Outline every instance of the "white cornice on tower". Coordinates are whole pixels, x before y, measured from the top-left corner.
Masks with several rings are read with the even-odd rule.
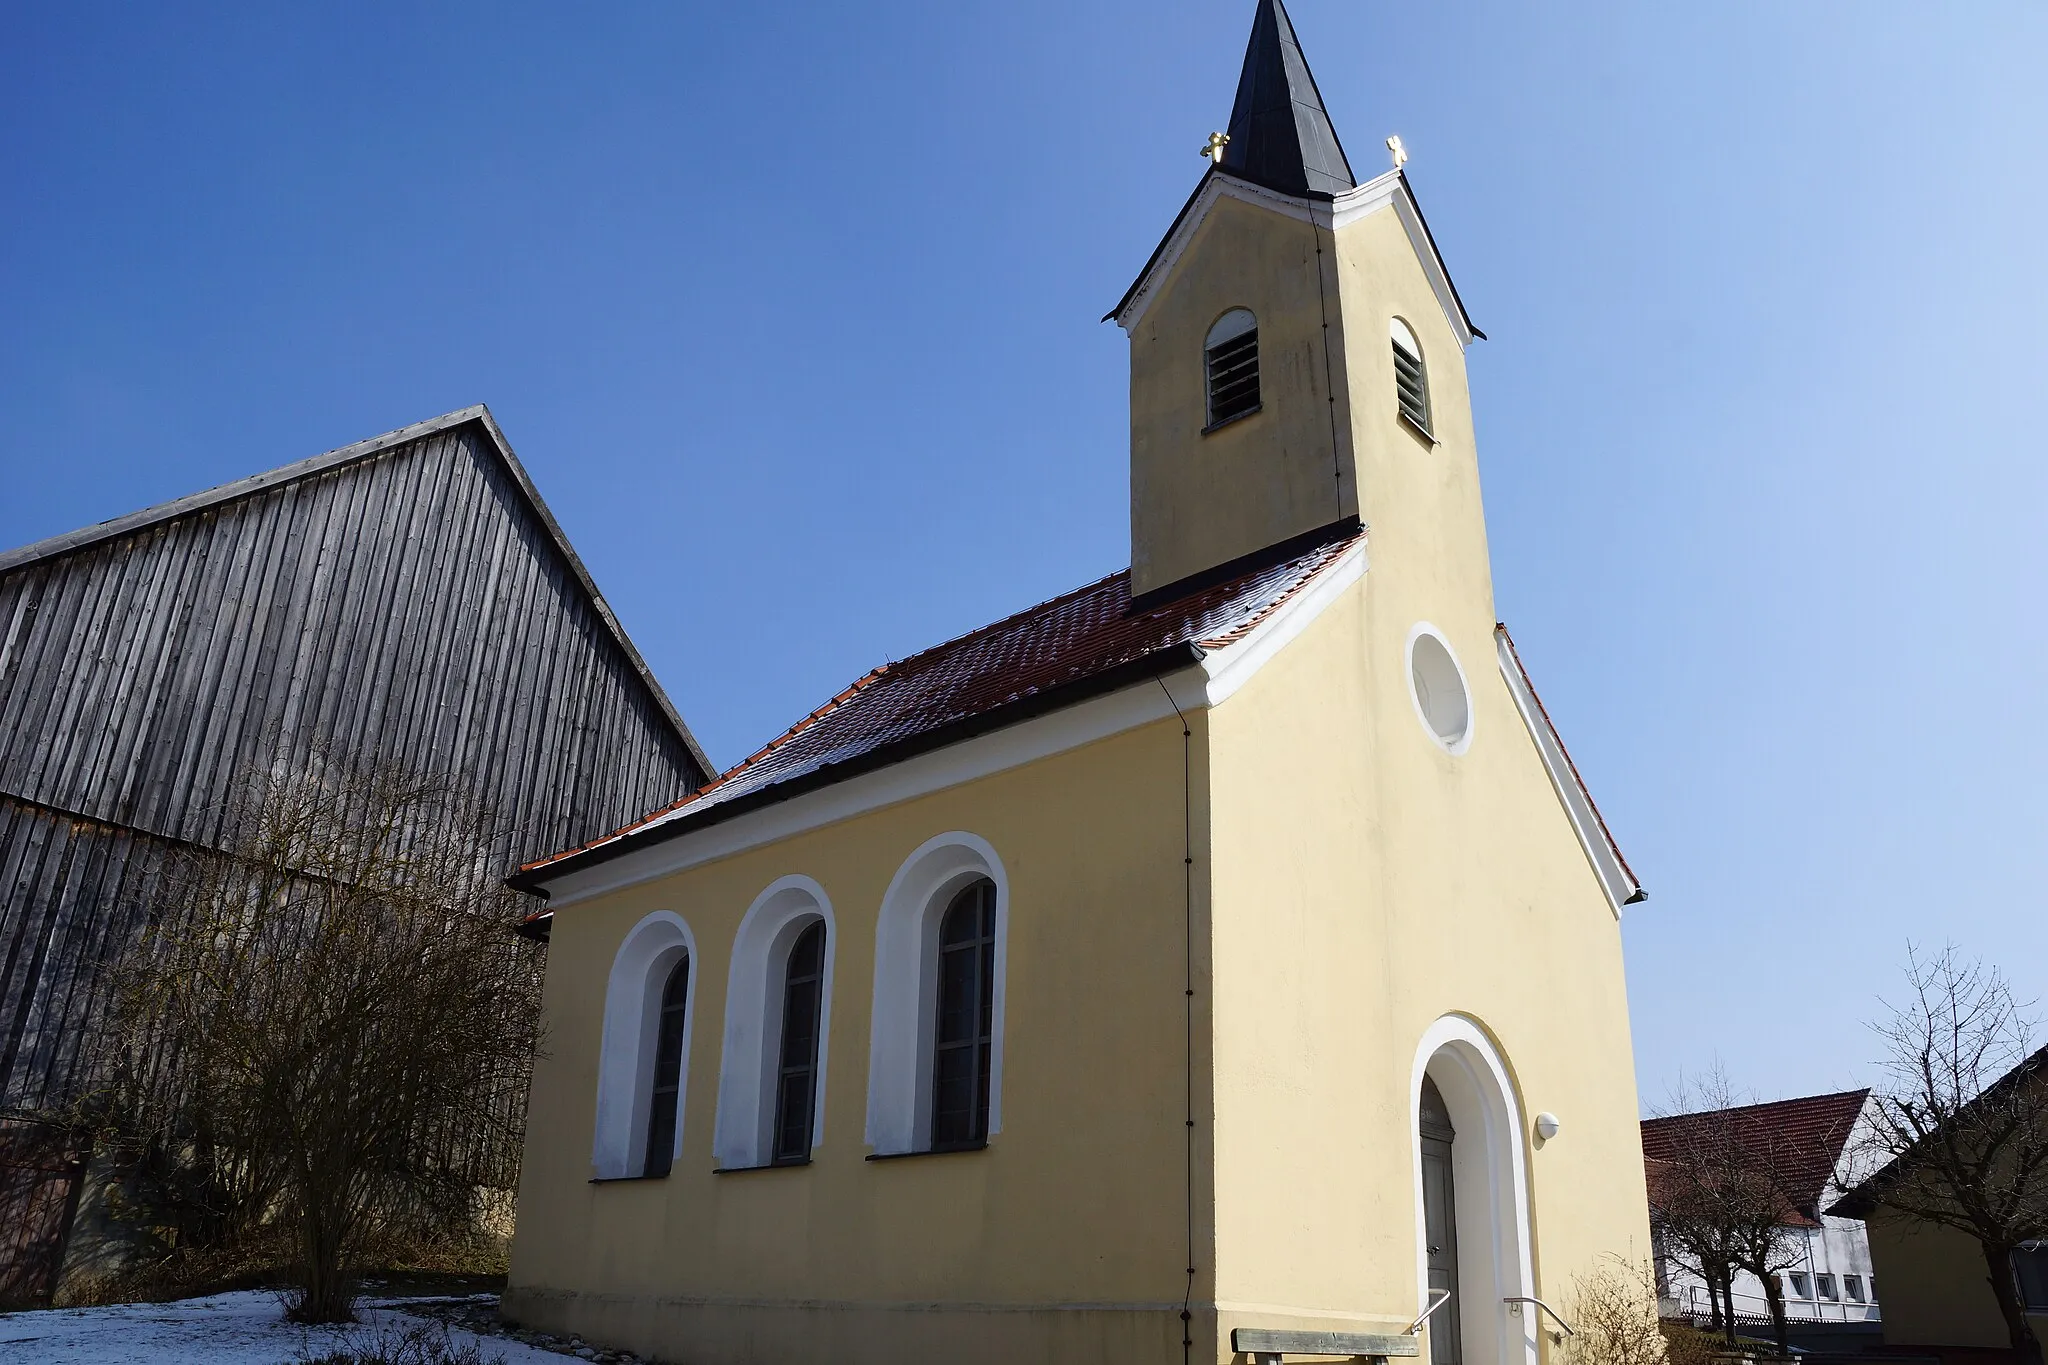
[[[1137,327],[1159,289],[1213,207],[1226,196],[1332,232],[1373,214],[1391,207],[1401,222],[1434,293],[1462,348],[1485,335],[1471,323],[1438,251],[1403,171],[1395,169],[1333,198],[1292,196],[1237,178],[1222,168],[1211,168],[1133,285],[1109,316],[1128,334]]]

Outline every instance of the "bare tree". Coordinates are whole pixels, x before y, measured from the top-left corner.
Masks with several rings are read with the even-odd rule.
[[[1899,1214],[1963,1233],[1977,1241],[2013,1350],[2023,1359],[2041,1359],[2041,1349],[2020,1302],[2012,1258],[2021,1244],[2048,1236],[2048,1049],[2036,1051],[2034,1024],[2001,973],[1948,947],[1929,959],[1909,946],[1906,996],[1874,1028],[1886,1047],[1881,1064],[1888,1082],[1874,1098],[1869,1157],[1889,1164],[1862,1187],[1870,1200]]]
[[[1743,1107],[1754,1101],[1737,1094],[1720,1064],[1694,1084],[1682,1080],[1663,1112],[1658,1154],[1650,1183],[1653,1220],[1667,1254],[1705,1281],[1714,1300],[1714,1323],[1731,1345],[1737,1340],[1733,1284],[1738,1271],[1748,1271],[1762,1283],[1780,1351],[1788,1350],[1788,1328],[1778,1273],[1797,1264],[1795,1176],[1810,1163],[1811,1154],[1797,1149],[1792,1138],[1746,1115]]]
[[[513,937],[516,907],[490,863],[492,820],[451,783],[397,769],[324,761],[314,774],[260,782],[231,854],[194,854],[173,871],[148,931],[124,964],[115,1011],[119,1105],[133,1135],[202,1169],[228,1235],[259,1225],[287,1227],[298,1248],[293,1316],[304,1322],[349,1321],[362,1258],[373,1236],[421,1210],[464,1206],[480,1185],[504,1181],[490,1166],[516,1160],[525,1085],[538,1030],[538,949]]]

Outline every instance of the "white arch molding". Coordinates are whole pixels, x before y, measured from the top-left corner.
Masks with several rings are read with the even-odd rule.
[[[717,1116],[714,1131],[714,1157],[722,1168],[769,1165],[773,1150],[777,1069],[787,960],[796,940],[812,923],[824,922],[826,939],[821,990],[810,1146],[815,1149],[823,1140],[837,934],[831,903],[819,883],[807,876],[793,875],[776,879],[754,899],[736,932],[729,970]]]
[[[694,1013],[700,990],[701,961],[691,929],[679,915],[663,910],[646,915],[624,936],[607,981],[601,1038],[592,1161],[593,1175],[602,1180],[642,1175],[646,1164],[646,1142],[662,991],[672,967],[686,955],[690,964],[678,1089],[674,1159],[682,1149]]]
[[[927,1149],[931,1130],[932,1055],[939,921],[954,893],[983,876],[995,885],[995,939],[988,1133],[1000,1132],[1005,1029],[1009,887],[1006,871],[990,842],[969,832],[953,831],[930,838],[905,860],[887,889],[878,919],[870,1057],[866,1140],[879,1155]]]
[[[1414,1187],[1417,1311],[1427,1304],[1427,1265],[1419,1127],[1421,1083],[1426,1075],[1435,1082],[1449,1110],[1456,1137],[1452,1145],[1462,1337],[1466,1365],[1537,1365],[1540,1325],[1535,1310],[1524,1304],[1518,1313],[1502,1301],[1512,1295],[1535,1295],[1526,1159],[1520,1105],[1499,1048],[1475,1020],[1462,1014],[1447,1014],[1424,1032],[1415,1054],[1410,1083],[1409,1130]]]

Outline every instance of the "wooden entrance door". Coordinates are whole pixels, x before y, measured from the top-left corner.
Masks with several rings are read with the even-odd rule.
[[[1452,1155],[1455,1132],[1441,1095],[1433,1081],[1425,1075],[1421,1090],[1419,1127],[1429,1301],[1433,1303],[1446,1291],[1451,1298],[1428,1319],[1431,1365],[1462,1365],[1458,1292],[1455,1201]]]

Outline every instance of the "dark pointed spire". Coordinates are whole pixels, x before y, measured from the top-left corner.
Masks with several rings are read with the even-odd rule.
[[[1229,141],[1219,164],[1229,172],[1269,188],[1298,196],[1312,192],[1333,195],[1354,188],[1356,183],[1281,0],[1259,0],[1228,130]]]

